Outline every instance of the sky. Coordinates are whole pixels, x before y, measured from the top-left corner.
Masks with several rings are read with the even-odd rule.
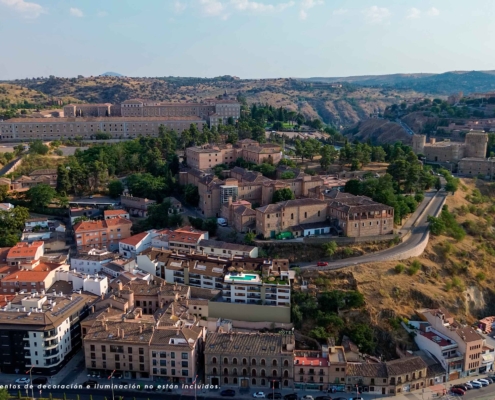
[[[328,77],[428,72],[435,73],[456,70],[495,70],[495,0],[200,0],[0,0],[0,80],[54,75],[64,77],[99,75],[110,70],[132,77],[178,76],[212,77],[230,74],[245,79],[289,77]]]

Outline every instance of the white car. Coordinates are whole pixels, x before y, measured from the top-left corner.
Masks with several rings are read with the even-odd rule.
[[[264,392],[260,391],[262,392],[257,392],[253,394],[253,398],[265,398],[265,396]]]
[[[480,378],[476,380],[481,383],[484,386],[488,386],[490,384],[488,380]]]
[[[301,396],[301,400],[315,400],[312,398],[314,397],[310,395],[306,395],[302,397]]]
[[[28,384],[30,383],[30,379],[28,378],[18,378],[20,379],[16,379],[15,382],[17,384]]]
[[[482,383],[476,380],[472,380],[474,381],[470,381],[470,383],[473,387],[474,388],[478,389],[483,387]]]
[[[473,389],[473,387],[471,383],[470,382],[466,382],[462,384],[465,385],[468,389],[469,390]]]

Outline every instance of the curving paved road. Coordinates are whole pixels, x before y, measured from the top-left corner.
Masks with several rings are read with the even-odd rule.
[[[400,244],[392,248],[361,256],[330,262],[328,266],[324,267],[317,267],[316,262],[300,263],[301,268],[307,270],[335,270],[350,266],[366,263],[405,259],[411,257],[406,254],[419,246],[426,246],[429,236],[429,224],[427,221],[427,215],[438,215],[440,212],[446,198],[447,194],[443,189],[437,194],[431,192],[426,194],[425,199],[415,213],[403,227],[403,231],[411,231],[410,237]]]

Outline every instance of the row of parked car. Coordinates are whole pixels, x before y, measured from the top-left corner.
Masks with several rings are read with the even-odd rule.
[[[489,376],[486,378],[480,378],[461,384],[457,384],[451,387],[451,393],[456,395],[463,396],[468,390],[475,389],[479,389],[487,386],[495,382],[495,376]]]
[[[322,396],[314,397],[310,395],[300,396],[299,397],[297,393],[293,393],[282,396],[282,394],[278,392],[271,392],[266,394],[262,391],[253,393],[252,398],[260,398],[272,400],[334,400],[365,400],[359,397],[351,398],[349,399],[342,397],[333,398],[329,396]],[[235,389],[227,389],[220,392],[220,396],[235,397],[236,395]]]

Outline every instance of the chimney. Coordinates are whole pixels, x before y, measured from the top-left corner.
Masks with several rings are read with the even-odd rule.
[[[101,299],[102,300],[104,300],[104,295],[102,292]]]
[[[94,304],[91,308],[91,313],[94,313],[95,312],[95,308]]]
[[[120,292],[123,288],[122,282],[119,282],[118,285],[118,289]]]
[[[176,333],[177,337],[180,333],[180,329],[178,326]]]
[[[120,328],[117,328],[117,337],[120,337]]]
[[[110,312],[110,308],[109,306],[106,310],[107,314],[108,313]]]
[[[108,326],[105,322],[104,324],[104,327],[105,331],[108,331]]]

